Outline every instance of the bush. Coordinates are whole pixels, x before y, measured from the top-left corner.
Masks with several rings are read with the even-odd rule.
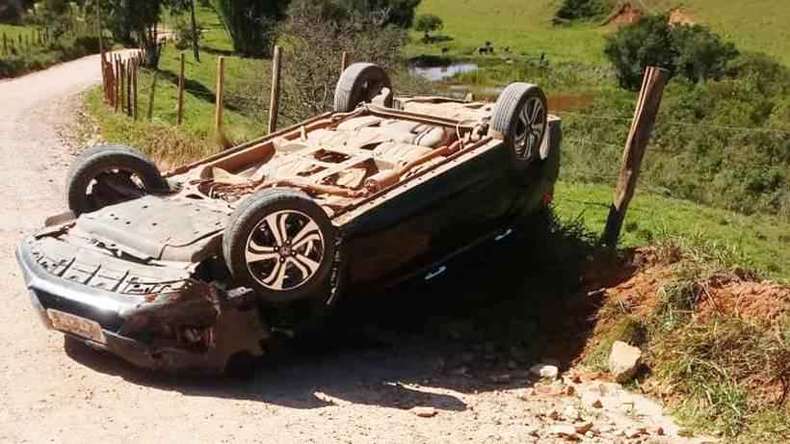
[[[679,74],[694,82],[720,78],[726,73],[728,64],[739,54],[733,44],[723,42],[720,37],[701,25],[670,25],[666,15],[652,15],[644,18],[635,24],[625,26],[607,38],[605,54],[614,66],[621,86],[634,91],[640,87],[645,66],[657,66],[667,69],[672,76]]]
[[[681,80],[674,81],[667,88],[651,142],[647,152],[640,177],[641,185],[666,194],[745,213],[765,212],[790,217],[790,75],[790,69],[764,56],[748,54],[738,57],[721,80],[697,83]],[[565,116],[566,141],[563,162],[564,178],[595,182],[613,180],[621,160],[623,143],[627,136],[629,116],[633,113],[634,95],[620,90],[603,92],[582,116]]]
[[[431,40],[430,33],[432,32],[441,30],[443,27],[443,22],[441,18],[433,14],[425,14],[418,17],[414,27],[416,31],[425,33],[423,39],[426,43]]]
[[[375,14],[350,13],[346,10],[340,9],[332,1],[296,0],[289,9],[289,20],[283,25],[282,38],[287,41],[289,49],[289,63],[285,64],[283,114],[296,121],[325,111],[331,108],[335,86],[340,74],[339,63],[343,51],[348,51],[352,60],[376,63],[391,72],[400,68],[399,55],[407,36],[403,29],[393,26],[383,26]]]
[[[274,30],[277,22],[284,18],[285,9],[290,1],[284,0],[263,1],[249,0],[213,0],[213,4],[233,42],[234,50],[243,56],[258,57],[270,55],[273,47]]]
[[[560,7],[555,14],[555,22],[563,22],[577,20],[589,20],[602,18],[612,9],[613,3],[611,0],[563,0]]]

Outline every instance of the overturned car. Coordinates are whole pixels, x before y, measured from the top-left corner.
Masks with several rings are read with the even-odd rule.
[[[237,358],[263,355],[273,334],[293,331],[298,324],[336,304],[339,299],[360,289],[383,288],[408,280],[430,281],[438,277],[458,255],[481,243],[502,239],[522,216],[535,212],[550,203],[559,168],[560,120],[548,114],[545,95],[536,85],[513,83],[502,92],[496,103],[469,102],[437,97],[394,97],[387,73],[373,64],[352,64],[341,76],[336,89],[334,111],[163,174],[149,159],[131,148],[109,145],[89,149],[75,160],[66,183],[69,212],[49,219],[43,229],[21,242],[16,253],[33,302],[46,326],[147,369],[221,371]]]

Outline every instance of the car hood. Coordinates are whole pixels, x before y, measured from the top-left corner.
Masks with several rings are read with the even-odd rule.
[[[222,232],[233,209],[222,201],[211,199],[194,199],[177,196],[145,196],[141,198],[104,208],[95,212],[81,215],[77,220],[74,228],[75,234],[103,244],[105,248],[121,251],[142,260],[156,259],[166,261],[189,262],[199,262],[208,257],[217,253]]]

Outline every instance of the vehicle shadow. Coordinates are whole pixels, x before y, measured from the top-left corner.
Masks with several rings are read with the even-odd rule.
[[[405,409],[422,405],[450,411],[465,411],[464,394],[531,386],[536,382],[528,368],[539,361],[553,363],[565,370],[578,359],[595,324],[596,314],[601,305],[602,292],[593,290],[622,282],[633,273],[632,254],[624,251],[616,255],[596,247],[577,233],[559,232],[541,238],[527,237],[492,255],[476,258],[430,287],[399,288],[382,295],[355,298],[340,306],[320,336],[293,341],[265,358],[249,379],[174,377],[135,370],[117,359],[72,345],[67,352],[73,359],[98,371],[118,375],[134,383],[196,396],[252,400],[296,408],[309,409],[344,403],[358,403]]]

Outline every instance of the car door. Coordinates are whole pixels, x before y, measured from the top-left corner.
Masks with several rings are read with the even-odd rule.
[[[511,153],[500,144],[493,144],[454,164],[452,168],[428,178],[359,215],[343,229],[345,242],[344,249],[348,264],[348,278],[352,286],[361,286],[376,281],[386,285],[420,273],[430,272],[431,268],[503,225],[513,204],[513,188],[512,173],[509,169]]]

